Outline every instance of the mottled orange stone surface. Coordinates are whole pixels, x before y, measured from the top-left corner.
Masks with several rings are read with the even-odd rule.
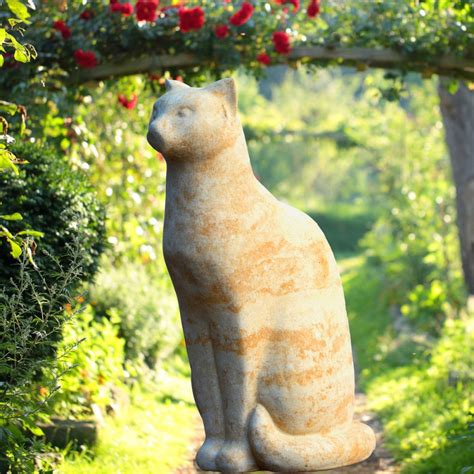
[[[177,81],[167,81],[167,92],[155,103],[148,131],[149,143],[164,156],[167,162],[166,204],[163,245],[165,260],[177,294],[192,373],[193,393],[204,424],[206,439],[197,454],[197,462],[201,469],[236,473],[261,469],[285,472],[322,470],[359,462],[371,455],[375,445],[375,436],[369,426],[353,421],[354,373],[349,330],[341,281],[333,254],[324,235],[316,223],[305,214],[277,200],[254,176],[237,110],[236,89],[232,79],[224,79],[204,88],[192,88]]]

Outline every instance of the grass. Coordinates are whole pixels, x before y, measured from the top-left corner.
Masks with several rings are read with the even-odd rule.
[[[384,300],[381,284],[376,271],[367,266],[361,257],[342,260],[344,285],[356,361],[360,373],[359,385],[366,392],[370,410],[376,411],[384,426],[386,446],[400,464],[403,473],[412,474],[430,473],[463,474],[474,472],[474,432],[468,432],[468,423],[474,421],[472,415],[474,404],[474,384],[472,379],[474,355],[474,317],[467,317],[462,321],[451,321],[446,324],[440,339],[427,346],[412,338],[396,334],[393,329],[388,306]],[[453,373],[457,374],[457,379],[451,380]]]
[[[132,394],[132,404],[117,418],[108,418],[106,424],[100,431],[99,444],[94,450],[68,454],[57,472],[65,474],[128,474],[132,473],[147,474],[163,474],[170,473],[180,466],[186,457],[193,440],[196,421],[196,412],[190,391],[189,378],[168,376],[160,386],[158,393],[149,390],[137,389]]]

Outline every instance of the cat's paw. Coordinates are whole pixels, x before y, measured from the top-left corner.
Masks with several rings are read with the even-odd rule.
[[[249,472],[259,470],[249,446],[247,442],[226,442],[218,454],[216,460],[217,470],[224,473],[234,473]]]
[[[212,438],[206,439],[206,440],[198,451],[196,457],[196,462],[199,468],[203,470],[210,471],[217,471],[216,458],[222,447],[224,443],[223,440]]]

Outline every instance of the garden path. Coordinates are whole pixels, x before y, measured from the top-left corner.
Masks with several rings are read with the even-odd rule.
[[[381,424],[374,414],[368,410],[364,393],[356,392],[355,418],[369,425],[374,429],[377,439],[377,448],[370,458],[364,462],[343,468],[327,471],[318,471],[333,474],[390,474],[399,472],[394,460],[384,447],[383,434],[383,429]],[[196,435],[191,445],[186,459],[181,466],[176,469],[173,474],[193,474],[202,473],[194,463],[194,456],[196,451],[202,443],[204,438],[204,434],[199,417],[196,414]]]

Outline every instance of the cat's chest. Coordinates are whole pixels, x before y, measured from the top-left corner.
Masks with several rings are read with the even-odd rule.
[[[234,255],[238,247],[236,243],[237,236],[228,234],[225,230],[226,224],[224,219],[220,222],[215,219],[209,218],[210,213],[176,212],[170,211],[166,213],[163,236],[163,250],[167,265],[172,270],[180,267],[190,271],[194,271],[208,269],[219,270],[224,260]],[[240,227],[238,223],[233,224]]]

